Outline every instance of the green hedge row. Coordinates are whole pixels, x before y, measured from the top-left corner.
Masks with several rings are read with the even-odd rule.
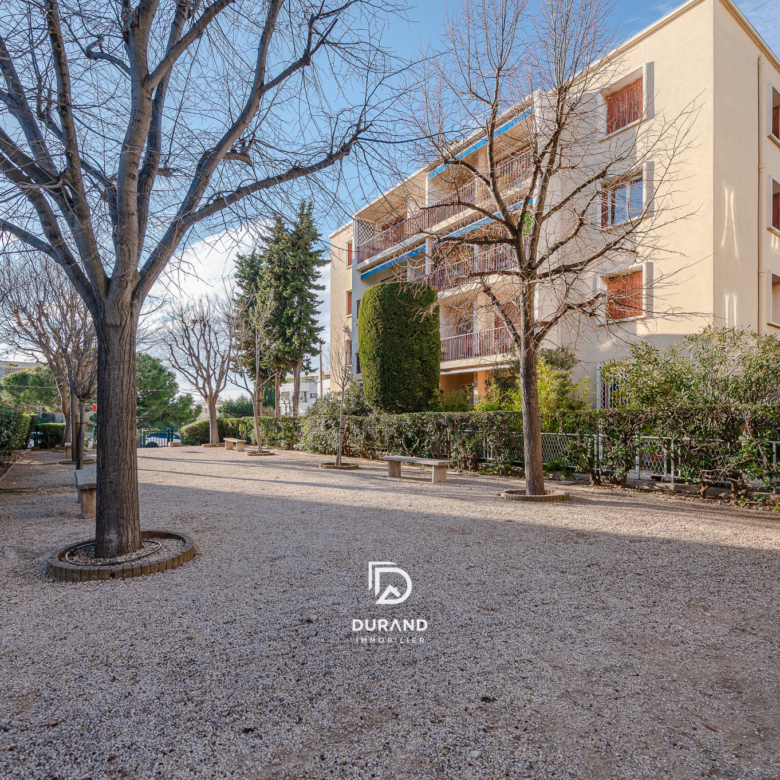
[[[636,466],[637,459],[664,458],[682,479],[701,485],[703,493],[712,483],[730,483],[735,495],[745,495],[747,481],[758,480],[769,489],[780,485],[780,465],[772,441],[780,441],[780,406],[751,406],[731,405],[642,410],[633,409],[589,410],[568,413],[557,418],[550,432],[564,434],[555,441],[557,453],[544,459],[590,474],[595,483],[605,475],[621,483]],[[379,457],[383,452],[422,457],[450,458],[457,469],[476,469],[481,458],[488,458],[501,469],[523,459],[522,418],[520,412],[485,412],[443,413],[379,414],[345,417],[344,455],[355,457]],[[314,414],[301,418],[264,418],[262,422],[265,445],[332,455],[337,451],[339,418],[334,414]],[[220,421],[220,436],[235,436],[255,443],[252,417]],[[183,444],[198,444],[208,442],[208,421],[202,421],[182,429]]]
[[[287,449],[296,449],[300,436],[300,420],[288,417],[276,418],[263,417],[259,421],[259,425],[263,432],[263,446],[272,446]],[[218,431],[221,442],[227,437],[232,438],[242,438],[256,445],[253,417],[237,418],[218,418]],[[182,427],[179,432],[183,445],[197,445],[209,443],[209,420],[203,419]]]
[[[31,429],[38,415],[14,411],[0,410],[0,462],[6,461],[14,450],[27,448]]]
[[[63,442],[63,438],[65,430],[65,423],[39,423],[34,426],[36,431],[41,434],[37,441],[37,446],[41,449],[51,449],[59,445]]]

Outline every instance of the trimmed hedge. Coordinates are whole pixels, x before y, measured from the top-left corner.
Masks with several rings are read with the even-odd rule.
[[[37,446],[41,449],[51,449],[61,444],[62,442],[65,430],[65,423],[39,423],[34,427],[41,435],[38,440]]]
[[[641,455],[655,453],[674,460],[675,471],[685,480],[702,486],[702,493],[715,482],[728,482],[737,497],[746,495],[748,481],[758,480],[769,489],[780,485],[780,468],[767,441],[780,441],[780,406],[720,406],[641,410],[637,409],[585,410],[561,415],[549,433],[571,434],[562,438],[562,464],[589,474],[596,483],[606,474],[614,481],[625,483],[626,476],[635,468],[642,435],[656,438],[641,440]],[[476,470],[480,459],[485,457],[502,470],[523,459],[522,415],[518,412],[495,412],[379,414],[345,416],[344,455],[354,457],[380,457],[382,453],[450,459],[456,468]],[[338,438],[338,417],[334,414],[310,414],[302,418],[262,418],[265,445],[331,455],[336,453]],[[234,436],[255,443],[252,417],[220,421],[220,436]],[[181,429],[183,444],[199,444],[208,442],[208,420]]]
[[[37,415],[14,411],[0,410],[0,462],[7,461],[14,450],[26,449],[29,441],[30,432],[36,419]]]
[[[360,363],[366,400],[372,408],[385,412],[398,413],[420,412],[428,409],[438,396],[441,352],[439,325],[439,313],[436,290],[428,285],[405,282],[386,282],[369,288],[361,297],[358,330]]]
[[[272,446],[287,449],[295,449],[300,437],[300,420],[288,417],[276,418],[263,417],[258,421],[263,433],[263,440],[264,446]],[[253,417],[244,418],[218,418],[218,430],[220,441],[224,441],[225,437],[234,438],[242,438],[256,446]],[[179,432],[183,445],[197,445],[209,443],[209,419],[203,419],[182,427]]]

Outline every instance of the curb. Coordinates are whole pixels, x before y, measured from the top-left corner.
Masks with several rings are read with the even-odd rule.
[[[186,535],[172,532],[151,530],[141,532],[142,538],[174,538],[184,542],[184,549],[173,557],[151,563],[144,563],[143,559],[122,564],[110,564],[94,566],[81,566],[72,564],[65,560],[65,555],[72,549],[95,540],[90,539],[72,544],[51,554],[46,564],[46,575],[51,579],[62,582],[74,582],[97,581],[113,579],[127,579],[177,568],[194,557],[195,553],[194,540]]]

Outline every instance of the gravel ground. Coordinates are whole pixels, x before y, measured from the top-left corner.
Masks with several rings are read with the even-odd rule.
[[[0,778],[35,778],[385,778],[780,778],[778,630],[780,522],[764,514],[695,507],[669,499],[580,490],[570,504],[525,504],[500,500],[501,478],[449,474],[447,484],[431,486],[429,473],[407,468],[403,480],[388,480],[384,464],[363,463],[356,473],[318,470],[322,457],[278,451],[274,458],[254,459],[232,451],[186,448],[141,451],[139,460],[143,524],[193,535],[200,555],[180,569],[134,580],[76,584],[48,583],[43,576],[45,557],[54,547],[91,536],[91,522],[80,520],[71,467],[48,465],[58,455],[30,453],[0,480],[0,652],[4,672],[0,693]],[[355,644],[351,620],[380,617],[427,620],[423,644]],[[393,561],[413,578],[413,595],[400,606],[377,606],[367,588],[368,561]]]

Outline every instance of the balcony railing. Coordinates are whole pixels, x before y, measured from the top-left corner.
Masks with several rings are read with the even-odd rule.
[[[428,274],[414,279],[431,286],[440,291],[452,288],[471,276],[476,274],[496,272],[513,267],[516,262],[512,252],[507,246],[499,245],[488,250],[456,262],[443,265]]]
[[[363,243],[357,246],[357,260],[359,264],[404,241],[470,208],[466,203],[480,205],[486,203],[490,197],[490,190],[480,179],[474,177],[454,192],[407,218],[387,228]],[[525,151],[496,167],[496,180],[500,191],[506,191],[526,177],[531,169],[532,159],[530,151]]]
[[[489,356],[489,355],[504,354],[511,352],[513,348],[512,339],[506,327],[500,327],[494,329],[445,338],[441,340],[441,358],[442,362]]]

